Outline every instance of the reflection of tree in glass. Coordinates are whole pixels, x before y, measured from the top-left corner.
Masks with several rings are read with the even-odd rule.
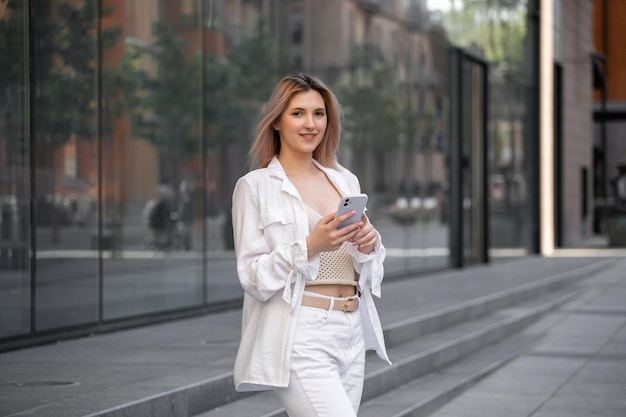
[[[249,140],[262,103],[269,95],[278,77],[277,64],[277,47],[270,39],[262,20],[260,19],[252,36],[231,47],[224,57],[211,54],[203,57],[200,51],[190,53],[186,40],[165,22],[156,22],[153,27],[154,43],[148,46],[135,45],[134,49],[127,49],[127,72],[121,71],[124,80],[132,85],[137,74],[141,80],[139,92],[126,98],[134,101],[132,117],[135,134],[144,137],[154,144],[159,154],[168,158],[170,170],[161,173],[162,178],[175,187],[178,182],[178,165],[189,158],[201,156],[205,150],[216,154],[217,158],[210,159],[221,165],[215,170],[225,177],[218,183],[220,187],[230,184],[229,179],[240,176],[240,172],[230,172],[228,151],[231,146]],[[133,62],[148,55],[156,65],[155,75],[149,75],[145,72],[132,73]],[[218,190],[218,195],[223,196],[230,190]],[[202,134],[205,138],[206,149],[202,149]],[[199,92],[200,85],[204,88],[203,97]],[[199,115],[200,110],[203,117],[201,122]],[[234,168],[244,169],[243,165]]]
[[[112,64],[107,61],[103,62],[102,81],[102,129],[104,134],[112,134],[114,125],[112,121],[123,116],[125,111],[141,107],[139,91],[146,76],[144,72],[140,69],[140,62],[142,54],[142,49],[133,43],[127,43],[125,47],[125,52],[120,63]]]
[[[253,132],[254,124],[258,117],[261,105],[269,96],[279,77],[278,71],[277,46],[269,37],[263,20],[259,18],[253,35],[230,48],[224,59],[214,55],[207,56],[205,90],[205,118],[208,124],[208,149],[218,149],[222,146],[248,141]]]
[[[3,180],[12,185],[19,177],[13,170],[20,160],[20,146],[23,142],[21,125],[23,117],[19,115],[24,109],[26,99],[23,95],[26,90],[24,86],[26,81],[24,77],[25,35],[25,17],[24,2],[20,1],[7,2],[3,0],[0,4],[0,120],[0,138],[4,139],[6,148],[7,160],[2,162],[7,164],[2,171]],[[0,192],[8,192],[4,190]]]
[[[59,3],[55,14],[49,9],[50,2],[33,2],[34,13],[37,17],[33,22],[34,49],[33,57],[35,61],[33,67],[37,92],[35,96],[36,118],[34,122],[38,144],[46,146],[49,150],[68,141],[71,135],[86,139],[95,137],[97,123],[95,119],[97,106],[95,102],[97,95],[97,47],[96,32],[97,2],[84,2],[84,7],[77,7],[68,2]],[[100,38],[104,50],[111,47],[119,37],[119,28],[111,28],[102,30]],[[40,152],[42,165],[50,162],[49,153]]]
[[[207,147],[210,152],[215,152],[217,156],[216,160],[220,165],[216,171],[223,175],[222,181],[218,182],[216,193],[222,200],[229,200],[231,191],[229,187],[245,170],[244,163],[233,167],[229,165],[228,151],[231,146],[248,142],[252,135],[262,107],[280,76],[279,72],[277,44],[269,35],[263,19],[258,19],[253,35],[232,46],[227,52],[226,57],[222,58],[212,55],[207,57],[205,73],[205,120],[207,124]]]
[[[185,39],[173,32],[167,23],[157,22],[153,24],[152,32],[155,38],[154,44],[141,48],[142,53],[151,57],[156,66],[155,76],[148,76],[142,71],[142,82],[140,95],[136,96],[137,102],[133,116],[133,124],[136,134],[143,136],[154,144],[161,155],[165,155],[172,160],[172,172],[164,175],[175,179],[176,161],[180,161],[188,156],[199,152],[198,146],[200,134],[198,113],[200,97],[197,93],[200,82],[200,65],[199,56],[188,54]]]
[[[23,95],[27,92],[24,65],[26,24],[24,2],[20,1],[10,2],[4,0],[0,2],[0,151],[0,212],[1,217],[0,222],[0,240],[10,240],[17,241],[22,240],[25,233],[26,225],[24,217],[28,212],[25,208],[24,194],[25,186],[24,181],[28,178],[25,174],[26,162],[26,130],[24,126],[26,97]],[[17,231],[10,227],[11,223],[19,225]]]
[[[7,76],[0,76],[0,119],[12,120],[5,126],[14,132],[7,135],[19,135],[17,126],[10,127],[18,119],[10,117],[10,112],[25,109],[25,86],[31,81],[23,77],[28,74],[32,75],[30,102],[33,117],[30,122],[34,129],[35,146],[33,150],[37,171],[36,181],[39,209],[38,221],[53,225],[53,242],[58,240],[59,211],[54,205],[55,182],[54,155],[56,150],[73,138],[80,140],[95,138],[97,127],[97,35],[100,39],[102,50],[111,47],[119,37],[119,28],[109,28],[97,33],[98,2],[83,2],[81,7],[71,2],[32,2],[31,12],[37,19],[32,19],[30,29],[26,24],[27,20],[26,2],[18,1],[5,2],[0,21],[0,66]],[[100,16],[107,16],[109,9],[100,10]],[[10,158],[16,158],[17,149],[12,149]],[[15,137],[13,143],[20,143],[19,138]],[[24,59],[31,55],[31,63]],[[29,38],[25,37],[29,28]]]
[[[363,181],[363,189],[369,189],[373,184],[367,184],[367,174],[370,170],[367,163],[368,159],[368,153],[377,159],[378,170],[383,169],[386,153],[393,151],[397,148],[402,132],[402,105],[397,94],[398,88],[398,82],[397,75],[389,64],[382,62],[372,66],[369,82],[353,82],[349,84],[343,85],[338,88],[338,97],[345,114],[343,143],[350,147],[357,162],[353,168]]]
[[[517,0],[457,0],[451,10],[446,13],[446,28],[453,43],[463,47],[469,47],[485,57],[490,62],[498,65],[502,70],[517,74],[523,73],[525,39],[526,33],[526,2]]]

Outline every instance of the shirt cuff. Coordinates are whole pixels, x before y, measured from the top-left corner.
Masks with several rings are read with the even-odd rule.
[[[376,258],[380,252],[381,248],[381,244],[380,235],[379,235],[374,247],[374,249],[371,253],[367,254],[360,252],[356,246],[350,245],[348,247],[348,253],[359,263],[364,263]]]

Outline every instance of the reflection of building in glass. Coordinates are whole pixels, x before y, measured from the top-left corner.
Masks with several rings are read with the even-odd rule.
[[[283,23],[290,35],[280,38],[286,67],[293,69],[301,68],[317,74],[339,88],[341,101],[347,116],[341,160],[357,167],[366,188],[375,189],[386,197],[401,196],[433,196],[440,192],[445,182],[446,118],[444,90],[441,83],[445,80],[446,64],[439,51],[447,46],[444,39],[436,39],[425,30],[428,14],[423,2],[298,1],[281,10]],[[366,168],[377,164],[383,171]],[[385,119],[386,112],[394,113]]]
[[[14,340],[28,344],[42,334],[79,328],[97,332],[98,326],[236,306],[242,296],[234,268],[230,219],[230,198],[234,181],[247,170],[246,155],[259,113],[276,81],[288,71],[302,70],[318,74],[336,91],[345,113],[340,161],[360,176],[363,190],[370,195],[368,214],[376,223],[391,254],[384,268],[390,277],[483,261],[492,248],[512,248],[536,254],[538,190],[538,107],[534,101],[540,82],[533,56],[538,52],[535,1],[503,2],[453,1],[443,10],[424,0],[134,0],[0,1],[0,61],[0,237],[0,348]],[[589,168],[583,122],[577,136],[564,131],[566,149],[584,149],[565,161],[567,239],[575,242],[581,235],[578,187],[580,165]],[[577,14],[590,18],[590,8],[571,8],[554,27],[561,32],[561,57],[573,46],[583,49],[588,45],[564,30]],[[167,190],[167,207],[161,219],[168,225],[156,233],[149,218],[161,190]],[[566,86],[588,74],[563,58]],[[589,113],[582,104],[563,121]]]
[[[625,235],[624,221],[617,219],[612,215],[619,204],[617,181],[623,168],[623,157],[626,153],[626,145],[623,139],[626,126],[626,86],[625,79],[626,67],[618,39],[624,37],[620,22],[626,17],[626,8],[623,2],[593,0],[593,29],[592,33],[593,53],[591,57],[591,63],[593,78],[593,131],[594,182],[593,186],[594,210],[594,231],[598,233],[609,233],[609,243],[618,246],[626,246],[626,240],[615,237]]]

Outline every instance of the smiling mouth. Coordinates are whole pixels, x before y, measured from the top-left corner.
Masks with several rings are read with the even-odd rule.
[[[303,138],[311,139],[315,138],[317,135],[318,134],[310,133],[304,133],[306,134],[301,134],[301,136],[305,137]]]

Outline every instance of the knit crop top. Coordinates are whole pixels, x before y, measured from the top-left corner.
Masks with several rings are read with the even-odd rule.
[[[349,242],[344,242],[336,251],[320,252],[320,268],[316,280],[308,282],[306,286],[313,285],[337,284],[344,285],[357,285],[357,278],[352,261],[351,257],[348,253],[347,249]],[[307,211],[309,223],[309,230],[313,229],[322,216],[313,209],[305,205]]]

